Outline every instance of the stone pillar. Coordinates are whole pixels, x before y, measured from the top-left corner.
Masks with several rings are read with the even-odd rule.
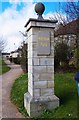
[[[34,117],[39,116],[45,108],[51,110],[59,106],[59,100],[54,94],[54,30],[56,22],[57,21],[43,20],[33,19],[29,19],[29,20],[25,26],[26,27],[28,42],[28,92],[24,94],[24,105],[29,115],[29,116]]]

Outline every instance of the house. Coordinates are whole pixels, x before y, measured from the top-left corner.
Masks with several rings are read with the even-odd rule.
[[[76,44],[77,40],[77,36],[79,33],[79,19],[75,20],[71,22],[70,22],[67,24],[63,26],[62,24],[59,29],[55,31],[55,43],[60,42],[66,42],[68,45],[73,46]]]
[[[2,53],[2,57],[4,58],[8,58],[6,59],[10,58],[10,53]]]
[[[20,48],[16,50],[11,52],[10,55],[10,57],[15,58],[19,57],[17,56],[21,57],[21,49]]]
[[[69,62],[70,65],[73,65],[78,66],[78,58],[77,60],[78,56],[78,52],[76,55],[75,53],[76,57],[75,58],[73,52],[75,49],[73,48],[78,48],[79,44],[79,19],[78,19],[76,20],[75,20],[71,22],[70,22],[67,24],[63,26],[64,25],[60,26],[60,27],[57,31],[56,29],[54,36],[55,34],[55,44],[59,42],[59,43],[63,42],[68,44],[66,45],[69,45],[72,51],[71,54],[71,58]]]

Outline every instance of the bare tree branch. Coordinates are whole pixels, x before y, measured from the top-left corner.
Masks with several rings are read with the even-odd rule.
[[[6,43],[3,37],[0,37],[0,53],[3,51],[6,45]]]

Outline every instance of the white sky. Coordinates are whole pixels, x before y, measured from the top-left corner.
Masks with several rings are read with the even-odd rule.
[[[34,17],[36,16],[33,9],[34,8],[34,4],[29,3],[23,7],[22,10],[18,11],[16,9],[16,4],[14,7],[14,5],[11,7],[7,9],[1,14],[0,15],[0,25],[1,29],[0,32],[0,36],[3,36],[4,39],[7,40],[7,51],[13,50],[19,46],[23,38],[22,34],[18,31],[26,32],[25,31],[25,30],[24,26],[29,18]],[[15,42],[15,46],[14,44]]]
[[[19,11],[16,10],[16,7],[18,3],[18,1],[20,5],[20,0],[16,0],[16,2],[14,5],[13,2],[15,0],[10,0],[11,4],[12,2],[12,7],[8,8],[3,12],[0,14],[0,25],[1,29],[0,32],[0,37],[4,36],[2,37],[7,41],[7,45],[5,51],[5,52],[9,52],[16,49],[17,47],[18,49],[18,45],[19,47],[21,43],[24,38],[20,32],[18,31],[22,31],[24,34],[25,30],[24,26],[29,18],[37,18],[37,16],[35,12],[34,11],[34,6],[36,5],[30,2],[29,4],[28,1],[26,5],[25,3],[25,6]],[[46,19],[52,16],[53,15],[51,11],[50,14],[49,12],[46,16],[45,14],[44,16]],[[34,0],[29,0],[32,1]]]

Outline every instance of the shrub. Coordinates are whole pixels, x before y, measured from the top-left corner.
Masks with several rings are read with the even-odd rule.
[[[70,58],[71,50],[70,52],[69,46],[65,43],[61,42],[63,43],[57,43],[55,47],[55,65],[56,63],[55,67],[60,67],[58,66],[65,67],[67,66],[68,67],[69,62]]]
[[[20,64],[20,60],[17,56],[17,58],[12,58],[12,61],[16,64]]]
[[[28,65],[27,52],[27,44],[23,43],[23,45],[21,51],[20,63],[22,68],[24,72],[27,72],[28,70]]]

